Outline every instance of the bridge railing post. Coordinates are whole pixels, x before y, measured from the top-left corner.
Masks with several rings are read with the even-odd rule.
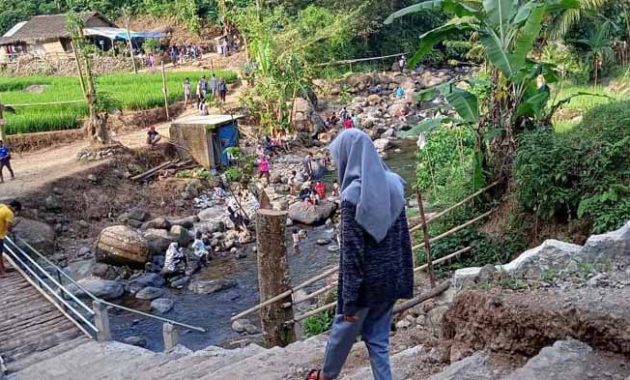
[[[179,334],[176,328],[173,324],[168,323],[164,323],[163,326],[164,352],[168,352],[174,349],[178,345],[179,341]]]
[[[102,342],[111,341],[112,339],[108,313],[108,307],[103,303],[99,301],[93,301],[93,307],[94,313],[95,325],[97,329],[97,341]]]

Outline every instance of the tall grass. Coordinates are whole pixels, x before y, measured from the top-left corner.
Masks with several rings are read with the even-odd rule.
[[[17,114],[6,114],[8,134],[25,133],[72,129],[80,126],[80,121],[89,112],[84,102],[78,77],[39,76],[0,78],[0,102],[4,104],[15,105]],[[98,92],[107,94],[121,106],[123,110],[139,110],[162,106],[164,102],[162,91],[162,78],[160,73],[142,73],[137,75],[129,73],[98,76],[96,82]],[[183,99],[183,81],[190,77],[193,87],[202,75],[211,76],[201,72],[174,72],[167,74],[168,97],[170,103]],[[229,84],[237,81],[237,73],[227,71],[216,71],[217,77],[225,79]],[[24,91],[31,85],[44,85],[43,92],[39,93]],[[66,102],[69,101],[81,101],[76,103],[56,104],[39,104],[44,103]]]

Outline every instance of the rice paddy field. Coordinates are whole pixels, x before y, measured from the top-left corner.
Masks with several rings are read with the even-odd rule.
[[[30,76],[26,77],[0,77],[0,104],[15,106],[16,114],[6,113],[5,118],[7,122],[6,129],[8,134],[53,131],[78,128],[82,119],[87,115],[88,110],[83,97],[78,77],[48,76]],[[164,106],[162,90],[162,78],[160,73],[127,73],[97,76],[96,81],[97,92],[105,94],[124,110],[138,110]],[[209,78],[210,73],[198,72],[167,72],[167,80],[170,103],[183,99],[183,91],[182,84],[186,78],[190,78],[194,90],[197,80],[203,75]],[[225,79],[227,83],[237,82],[237,75],[234,71],[220,70],[215,72],[218,77]],[[59,105],[49,103],[65,102]]]

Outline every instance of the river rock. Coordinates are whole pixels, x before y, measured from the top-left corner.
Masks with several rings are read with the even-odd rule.
[[[576,254],[575,259],[581,261],[586,261],[594,263],[601,263],[605,264],[612,262],[625,261],[626,267],[630,262],[630,220],[621,229],[604,234],[591,236],[586,242],[582,250]]]
[[[318,245],[322,246],[327,245],[331,243],[331,240],[329,239],[319,239],[316,241],[317,245]]]
[[[199,222],[200,218],[196,215],[192,216],[191,216],[183,218],[172,219],[171,222],[172,225],[178,225],[183,227],[187,229],[192,229],[194,226],[194,224]]]
[[[147,347],[147,342],[145,338],[144,337],[136,336],[132,336],[125,338],[123,341],[123,343],[134,346],[145,348]]]
[[[143,267],[148,260],[149,256],[149,248],[146,239],[136,231],[126,226],[112,226],[102,230],[96,242],[96,255],[97,261],[117,265],[127,265]]]
[[[150,307],[151,305],[151,310],[155,311],[161,314],[164,314],[169,312],[174,307],[174,303],[175,302],[170,299],[166,298],[159,298],[152,301]]]
[[[169,285],[171,288],[178,289],[182,289],[187,286],[190,281],[190,277],[188,276],[176,276],[178,277],[174,277],[169,280]]]
[[[118,267],[117,267],[103,263],[95,263],[91,269],[91,275],[102,279],[111,280],[115,280],[119,275],[118,271]]]
[[[333,253],[339,252],[340,249],[338,245],[334,244],[329,246],[328,245],[327,250],[328,252]]]
[[[144,222],[148,220],[150,216],[149,212],[143,209],[139,208],[134,208],[128,212],[128,218],[134,220],[141,222]]]
[[[25,218],[20,218],[20,222],[14,227],[13,231],[17,236],[25,241],[42,254],[51,255],[55,253],[55,232],[51,226],[43,222]],[[18,241],[19,246],[28,251],[28,250],[22,243]]]
[[[169,230],[171,227],[171,222],[169,222],[166,218],[160,217],[161,218],[156,218],[142,224],[141,229],[145,230],[150,229],[160,229]]]
[[[178,241],[178,237],[172,234],[168,231],[161,229],[149,229],[144,232],[144,238],[146,241],[149,252],[153,255],[160,254],[164,254],[168,248],[171,243]]]
[[[373,142],[375,147],[377,150],[382,152],[386,150],[391,147],[391,141],[387,138],[379,138]]]
[[[194,239],[191,233],[185,228],[180,225],[173,225],[170,230],[171,235],[176,236],[180,245],[180,246],[185,247],[192,243]]]
[[[158,288],[164,286],[166,282],[163,277],[156,273],[146,273],[135,277],[130,280],[127,286],[127,290],[131,293],[134,294],[144,288],[149,287],[154,287]]]
[[[232,328],[235,332],[240,333],[255,334],[259,332],[259,330],[250,320],[244,319],[240,319],[235,321],[232,323]]]
[[[325,201],[321,201],[319,205],[312,207],[307,205],[303,202],[299,202],[294,204],[289,207],[289,218],[296,222],[308,225],[314,225],[323,223],[334,214],[337,207],[336,203]]]
[[[234,287],[237,285],[236,281],[232,280],[209,280],[207,281],[196,281],[191,283],[188,288],[191,291],[198,294],[210,294]]]
[[[447,367],[441,372],[430,377],[429,380],[462,380],[466,379],[485,380],[496,380],[497,378],[490,365],[489,355],[484,352],[478,352],[473,355],[454,363]]]
[[[136,293],[135,297],[138,299],[147,300],[151,300],[162,297],[165,293],[165,290],[160,288],[152,287],[146,287]]]
[[[58,198],[54,195],[48,195],[44,200],[44,209],[48,211],[55,212],[61,210],[61,204]]]
[[[73,284],[68,286],[69,291],[79,297],[87,297],[87,295],[83,290],[83,289],[90,293],[96,297],[108,300],[119,298],[124,294],[124,288],[122,284],[117,281],[106,280],[94,277],[90,277],[79,280],[77,283],[84,289],[80,288]]]

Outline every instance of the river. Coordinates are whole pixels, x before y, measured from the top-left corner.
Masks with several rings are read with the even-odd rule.
[[[232,330],[229,320],[231,316],[254,305],[259,301],[258,292],[256,256],[250,245],[242,248],[247,251],[247,257],[242,259],[228,258],[214,259],[207,268],[203,268],[195,277],[204,280],[221,279],[236,280],[236,287],[208,295],[199,295],[186,290],[167,289],[166,297],[173,299],[175,303],[173,310],[166,314],[166,318],[205,328],[208,333],[201,333],[194,331],[182,331],[180,335],[180,343],[194,351],[213,345],[223,345],[230,341],[245,338]],[[321,272],[323,268],[338,264],[338,253],[330,253],[325,246],[317,245],[318,239],[332,239],[332,228],[328,226],[307,228],[308,236],[301,244],[301,253],[296,256],[289,247],[289,259],[291,283],[295,285]],[[147,341],[149,350],[163,351],[162,332],[162,323],[126,312],[110,310],[112,332],[115,339],[122,341],[125,337],[136,336],[144,337]],[[415,143],[401,140],[400,152],[390,151],[386,162],[391,170],[400,174],[407,182],[407,196],[411,195],[415,172]],[[120,303],[143,311],[150,312],[150,302],[128,297]],[[323,286],[320,281],[305,290],[309,292]],[[250,318],[255,321],[258,314],[254,313]],[[333,173],[327,178],[332,182]],[[291,246],[287,238],[287,247]]]

